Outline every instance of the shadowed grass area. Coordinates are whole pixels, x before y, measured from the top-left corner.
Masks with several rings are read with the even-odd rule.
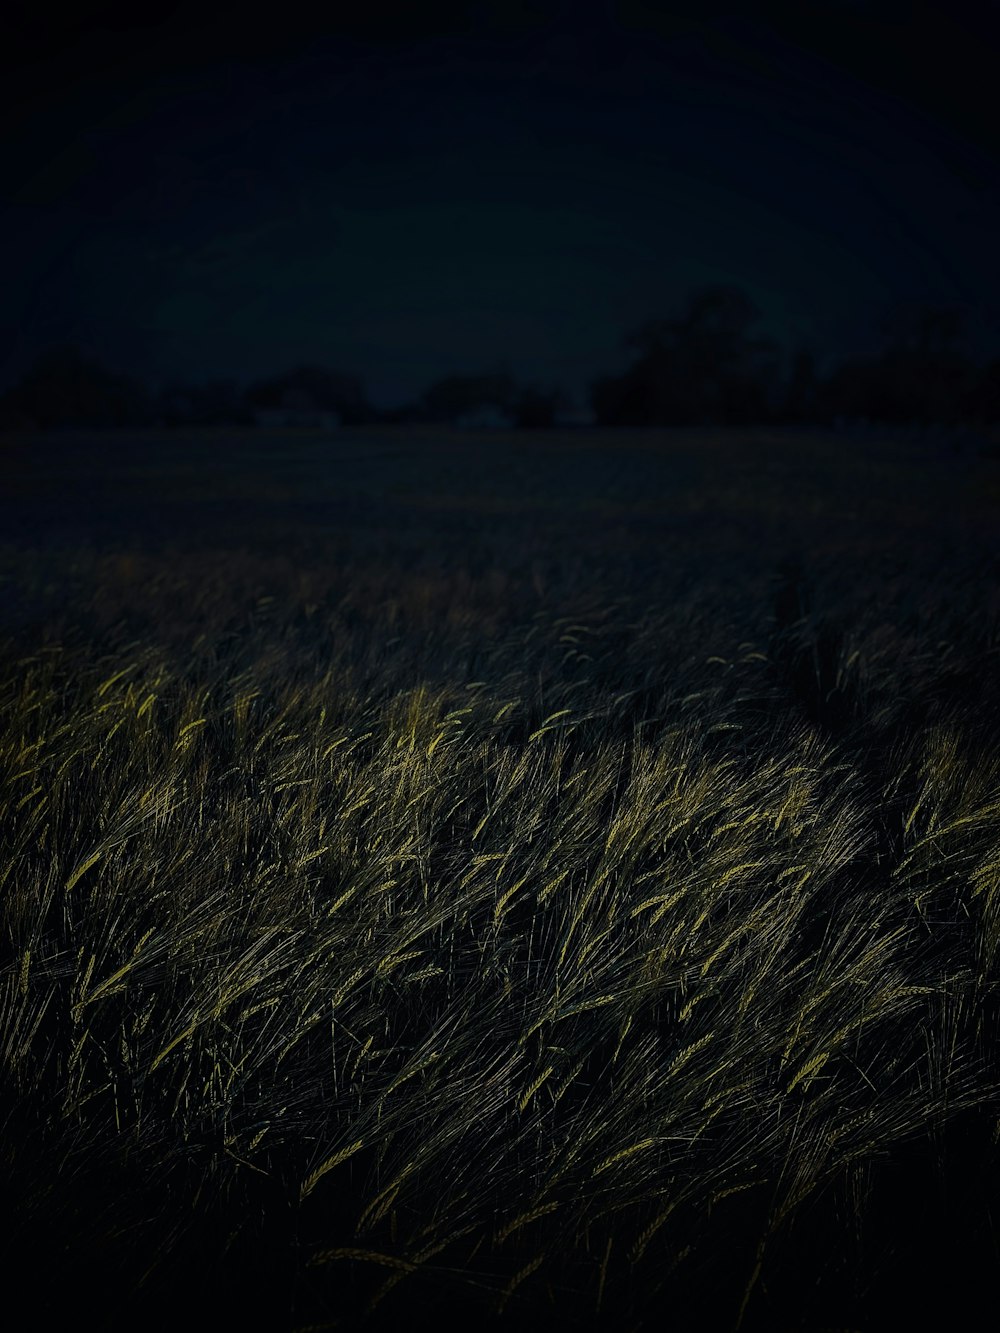
[[[968,1299],[997,1277],[987,1204],[1000,1085],[996,1050],[1000,933],[1000,659],[988,460],[965,468],[888,443],[875,458],[837,458],[830,440],[698,438],[545,445],[421,444],[398,435],[394,451],[331,471],[317,445],[289,444],[300,481],[243,511],[239,496],[268,489],[282,459],[248,463],[235,492],[217,480],[201,501],[219,505],[183,532],[161,527],[172,456],[151,453],[142,485],[96,468],[104,509],[58,539],[7,543],[0,750],[5,1165],[24,1254],[54,1277],[35,1297],[50,1314],[94,1306],[109,1327],[168,1326],[195,1313],[264,1328],[394,1326],[418,1310],[587,1327],[766,1328],[881,1327],[919,1276],[922,1310],[957,1299],[947,1275],[965,1260]],[[658,521],[626,523],[602,505],[614,485],[623,511],[642,499]],[[21,497],[43,517],[71,499],[57,484]],[[222,447],[215,478],[237,471]],[[437,505],[451,485],[467,504]]]

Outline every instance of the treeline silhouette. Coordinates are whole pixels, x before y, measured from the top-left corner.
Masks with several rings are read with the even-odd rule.
[[[873,354],[842,358],[828,374],[821,374],[815,353],[801,345],[786,355],[775,340],[754,333],[760,312],[739,287],[720,285],[696,289],[677,318],[647,322],[624,340],[638,355],[622,375],[600,379],[591,384],[591,401],[599,421],[610,425],[659,426],[790,424],[833,424],[844,421],[910,425],[981,423],[1000,421],[1000,358],[977,364],[965,350],[962,317],[953,309],[922,304],[895,306],[881,322],[881,347]]]
[[[1000,419],[1000,357],[977,362],[966,349],[962,317],[953,308],[923,304],[897,306],[882,319],[880,347],[873,353],[843,357],[824,373],[812,349],[802,346],[786,351],[773,339],[755,332],[760,313],[741,287],[716,284],[694,290],[675,317],[647,321],[622,340],[634,359],[623,373],[598,378],[589,384],[589,412],[574,412],[569,398],[557,388],[518,383],[506,367],[480,374],[452,374],[432,383],[416,401],[388,410],[372,406],[360,377],[320,366],[302,365],[242,388],[230,379],[196,384],[173,382],[155,393],[137,379],[114,372],[75,347],[61,347],[43,354],[11,389],[0,395],[0,425],[8,427],[279,426],[365,425],[380,422],[490,424],[532,429],[587,422],[605,427],[880,424],[911,426],[997,423]]]

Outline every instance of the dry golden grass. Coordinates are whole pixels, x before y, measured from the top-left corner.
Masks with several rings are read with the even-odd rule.
[[[814,608],[775,613],[772,583],[705,554],[703,582],[668,596],[663,572],[646,601],[568,568],[446,564],[431,572],[365,556],[344,564],[222,549],[210,560],[179,547],[172,553],[81,551],[63,577],[78,596],[29,632],[12,634],[2,661],[3,969],[0,975],[3,1074],[12,1116],[31,1116],[48,1161],[83,1175],[127,1168],[174,1196],[225,1198],[233,1216],[254,1207],[261,1178],[296,1222],[301,1264],[338,1299],[348,1269],[366,1307],[399,1312],[410,1284],[429,1283],[517,1317],[550,1300],[638,1327],[655,1293],[669,1305],[672,1266],[712,1247],[712,1215],[723,1199],[762,1198],[751,1254],[727,1312],[733,1328],[752,1311],[760,1269],[801,1205],[863,1164],[972,1107],[997,1107],[997,1065],[985,1017],[997,995],[1000,936],[1000,763],[996,624],[976,576],[945,567],[893,604],[888,586],[821,552],[807,575]],[[50,556],[10,553],[22,587],[43,582]],[[303,1296],[298,1323],[320,1324]]]

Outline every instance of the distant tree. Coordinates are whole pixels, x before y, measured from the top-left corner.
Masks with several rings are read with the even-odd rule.
[[[847,358],[831,375],[823,392],[824,403],[834,416],[901,424],[954,423],[968,416],[973,409],[980,375],[964,349],[961,313],[951,308],[919,303],[899,303],[888,311],[881,322],[882,349],[872,356]]]
[[[40,424],[36,418],[19,405],[15,388],[0,393],[0,430],[30,430],[37,429]]]
[[[45,352],[4,397],[7,411],[44,428],[69,426],[99,428],[146,425],[154,418],[149,392],[137,379],[110,371],[96,359],[70,345]]]
[[[157,398],[157,416],[168,426],[239,426],[251,424],[253,419],[252,412],[236,383],[227,379],[198,385],[191,385],[177,382],[167,385]]]
[[[485,407],[492,407],[506,414],[514,415],[516,402],[516,386],[509,372],[502,369],[496,372],[476,375],[453,375],[434,382],[422,395],[420,406],[426,420],[452,421],[461,416]]]
[[[964,340],[963,320],[960,312],[954,308],[921,302],[902,301],[891,306],[884,314],[880,322],[881,330],[887,349],[895,352],[930,358],[944,357],[958,352]]]
[[[380,413],[380,420],[388,424],[399,424],[418,423],[426,419],[426,413],[421,403],[414,401],[410,401],[391,408],[382,409]]]
[[[618,376],[607,376],[591,381],[589,387],[589,402],[598,423],[602,425],[638,426],[649,425],[652,421],[654,412],[651,388],[641,370],[633,368]]]
[[[992,424],[1000,422],[1000,358],[994,358],[978,368],[965,399],[965,417],[972,421]]]
[[[557,389],[543,389],[532,384],[521,389],[514,405],[514,421],[519,428],[535,429],[553,427],[559,410],[568,407],[569,401],[566,395]]]
[[[383,408],[380,413],[380,420],[387,424],[403,424],[415,422],[419,419],[418,404],[407,402],[390,407]]]
[[[878,368],[872,358],[852,357],[843,360],[835,366],[820,388],[818,396],[820,418],[828,420],[876,420],[879,410],[879,379]]]
[[[964,332],[961,314],[952,308],[923,304],[897,306],[888,313],[882,325],[887,345],[878,361],[879,399],[877,406],[878,415],[886,419],[921,422],[945,422],[959,420],[975,376],[975,366],[963,350]]]
[[[781,400],[779,415],[787,423],[805,423],[814,421],[820,413],[821,393],[821,382],[814,353],[809,348],[799,347],[792,353],[788,375]]]
[[[772,339],[752,336],[751,328],[758,317],[757,309],[741,288],[730,285],[712,285],[692,292],[680,317],[648,321],[624,339],[624,345],[638,353],[638,359],[624,375],[596,381],[591,389],[591,403],[601,424],[654,425],[729,425],[762,420],[771,415],[778,377],[779,349]]]
[[[303,365],[281,375],[255,382],[247,389],[245,397],[251,408],[300,408],[337,412],[346,425],[364,424],[378,419],[378,412],[367,400],[362,381],[357,377],[314,365]]]

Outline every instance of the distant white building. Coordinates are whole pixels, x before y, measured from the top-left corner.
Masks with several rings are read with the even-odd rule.
[[[332,430],[341,427],[342,416],[337,410],[320,406],[312,392],[295,385],[289,385],[282,390],[277,404],[257,407],[254,414],[257,427],[280,428],[294,427]]]
[[[512,429],[515,424],[514,418],[495,405],[491,404],[484,404],[455,418],[454,425],[461,429]]]

